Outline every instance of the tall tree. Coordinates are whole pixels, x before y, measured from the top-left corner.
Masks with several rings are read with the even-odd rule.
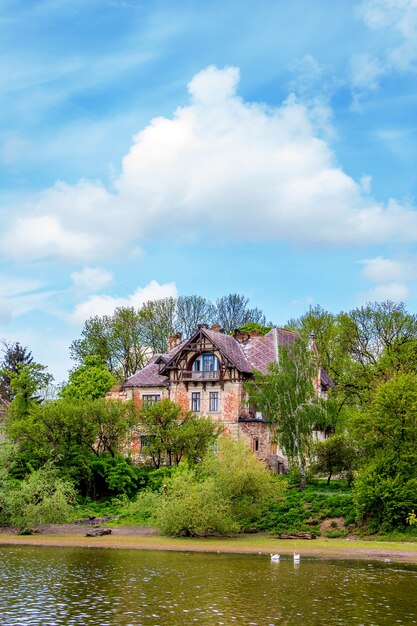
[[[176,299],[171,297],[147,302],[143,305],[139,312],[140,317],[144,330],[145,342],[149,349],[154,353],[165,353],[167,350],[167,337],[175,332],[176,324]]]
[[[417,506],[417,375],[413,373],[400,373],[378,387],[365,410],[355,413],[352,418],[352,431],[356,438],[358,447],[362,450],[361,465],[355,484],[354,499],[358,521],[368,520],[376,529],[384,525],[386,529],[396,525],[405,525],[407,515]]]
[[[32,362],[33,358],[31,353],[27,347],[23,347],[19,342],[8,342],[3,339],[2,344],[3,359],[0,365],[0,397],[5,400],[10,401],[14,398],[11,389],[11,374],[18,374],[18,369],[19,365],[28,364]]]
[[[82,338],[72,342],[70,349],[72,358],[83,364],[87,356],[96,356],[106,363],[108,370],[123,381],[145,365],[150,356],[150,349],[147,343],[147,334],[141,314],[132,307],[118,307],[111,316],[95,316],[86,320],[82,333]]]
[[[246,384],[250,399],[262,413],[263,417],[269,421],[282,450],[288,457],[290,461],[298,465],[301,475],[300,488],[304,489],[306,481],[306,465],[313,440],[313,427],[325,421],[325,412],[323,406],[323,401],[319,400],[314,390],[313,377],[317,375],[317,360],[315,354],[310,351],[307,342],[300,339],[287,346],[280,346],[279,351],[279,362],[272,363],[267,374],[263,374],[255,371],[253,379]]]
[[[249,299],[242,295],[236,294],[230,294],[221,298],[216,300],[216,321],[228,332],[240,327],[251,322],[255,322],[265,326],[266,320],[265,316],[261,310],[257,308],[248,308]]]
[[[176,305],[176,330],[182,333],[184,337],[190,337],[196,329],[198,325],[204,323],[211,324],[216,321],[216,310],[213,304],[209,301],[201,296],[192,295],[190,296],[179,296]]]
[[[23,418],[27,416],[32,406],[40,403],[44,397],[44,393],[48,388],[53,379],[52,375],[46,371],[47,367],[37,363],[33,362],[17,365],[17,373],[10,372],[10,387],[13,398],[12,402],[8,408],[8,412],[16,414]]]

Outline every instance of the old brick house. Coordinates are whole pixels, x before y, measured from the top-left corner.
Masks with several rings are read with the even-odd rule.
[[[249,406],[244,384],[252,375],[254,368],[266,374],[270,363],[278,359],[279,347],[291,344],[297,338],[297,333],[277,328],[271,329],[264,337],[255,331],[249,333],[237,332],[232,336],[224,333],[219,326],[200,325],[192,337],[183,341],[180,334],[169,336],[169,349],[167,353],[153,356],[144,368],[125,381],[123,386],[107,394],[113,398],[133,399],[138,405],[168,398],[201,415],[208,415],[222,424],[224,431],[236,439],[243,439],[250,445],[259,458],[278,471],[283,471],[286,466],[286,459],[273,439],[269,425],[255,407]],[[332,383],[321,367],[315,385],[318,394],[325,394]],[[132,453],[140,453],[140,439],[133,443]],[[312,340],[312,349],[316,348]]]

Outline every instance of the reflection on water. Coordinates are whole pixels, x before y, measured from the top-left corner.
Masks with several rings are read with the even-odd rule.
[[[209,624],[280,625],[362,624],[370,625],[417,624],[417,567],[346,561],[331,561],[304,558],[298,566],[289,558],[282,557],[280,563],[274,565],[267,556],[230,555],[101,549],[43,548],[0,546],[0,625],[78,625],[83,624],[160,625]]]

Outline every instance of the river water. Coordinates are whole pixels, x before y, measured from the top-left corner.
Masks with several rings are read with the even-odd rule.
[[[7,625],[134,625],[252,625],[301,624],[305,626],[339,624],[378,625],[417,624],[417,566],[370,562],[323,560],[303,558],[298,566],[290,557],[282,557],[279,564],[273,564],[268,556],[98,549],[1,546],[0,551],[0,625]]]

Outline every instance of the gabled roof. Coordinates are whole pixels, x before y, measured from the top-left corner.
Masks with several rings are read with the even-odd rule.
[[[246,373],[251,373],[253,369],[246,357],[241,345],[235,338],[229,335],[204,328],[199,328],[190,339],[184,341],[175,349],[169,353],[170,358],[164,362],[166,367],[173,364],[175,357],[178,357],[182,349],[188,344],[195,343],[201,332],[225,358],[229,361],[231,365],[235,367],[240,371]]]

